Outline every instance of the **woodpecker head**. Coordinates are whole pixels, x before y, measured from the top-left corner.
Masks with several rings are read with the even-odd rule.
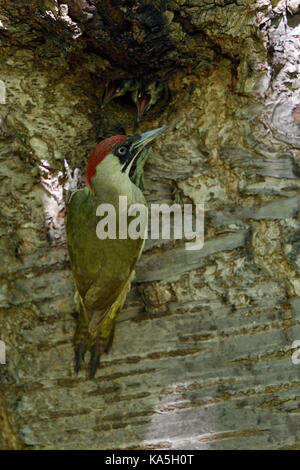
[[[129,179],[129,171],[134,161],[138,156],[144,147],[168,127],[164,126],[135,136],[118,135],[107,138],[100,142],[95,148],[89,157],[87,169],[85,176],[88,187],[93,191],[94,178],[98,175],[102,175],[102,180],[106,178],[108,181],[118,180],[122,177]]]
[[[118,97],[122,96],[128,91],[133,88],[132,87],[132,80],[111,80],[106,83],[105,89],[102,100],[102,108],[110,101],[115,98]]]
[[[148,111],[158,100],[161,97],[163,89],[163,85],[157,81],[154,81],[145,85],[140,81],[136,82],[136,87],[131,96],[136,105],[137,109],[137,120],[140,121],[144,113]]]

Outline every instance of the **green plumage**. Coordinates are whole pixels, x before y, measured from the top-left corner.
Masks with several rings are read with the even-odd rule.
[[[77,327],[74,339],[75,347],[75,369],[77,373],[87,348],[91,350],[90,375],[94,375],[98,366],[100,355],[109,348],[112,340],[115,318],[124,303],[134,271],[134,267],[142,249],[143,239],[133,240],[129,238],[123,240],[115,239],[108,239],[102,240],[97,237],[96,228],[100,218],[96,216],[96,210],[101,201],[86,187],[74,194],[68,207],[67,214],[67,239],[70,261],[75,284],[79,296],[80,310]],[[118,215],[118,206],[115,211]]]
[[[137,210],[143,209],[138,219],[134,221],[133,228],[140,224],[140,231],[133,231],[135,237],[139,237],[147,226],[146,200],[141,190],[130,180],[129,175],[131,166],[145,146],[166,129],[166,126],[135,136],[113,136],[100,142],[89,157],[86,179],[89,187],[74,192],[67,209],[67,241],[71,266],[75,284],[79,307],[79,316],[74,340],[75,346],[75,371],[78,372],[87,349],[91,351],[90,368],[90,377],[94,376],[102,353],[108,350],[112,340],[116,315],[124,304],[134,273],[134,268],[143,248],[144,239],[131,237],[131,222],[135,217],[128,217],[124,224],[128,231],[127,238],[121,229],[122,237],[118,239],[119,229],[119,202],[124,218],[127,200],[127,208],[133,210],[132,215]],[[105,216],[105,222],[116,224],[116,238],[99,239],[96,229],[101,219],[96,215],[99,204],[110,204],[110,210],[115,210],[115,215]],[[74,179],[69,172],[70,189],[74,187]],[[104,213],[108,210],[106,205]]]

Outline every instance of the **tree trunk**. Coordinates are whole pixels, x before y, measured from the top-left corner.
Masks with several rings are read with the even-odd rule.
[[[299,176],[300,122],[300,0],[257,0],[201,2],[194,0],[160,1],[38,0],[12,2],[0,0],[1,65],[0,80],[1,237],[0,338],[6,346],[6,364],[0,364],[1,391],[0,410],[0,445],[2,449],[150,449],[273,449],[300,448],[299,410],[300,388],[298,359],[295,340],[300,340],[300,180]],[[135,282],[117,322],[114,342],[93,380],[87,379],[87,367],[74,376],[72,337],[75,329],[74,289],[65,242],[63,188],[65,180],[64,161],[84,171],[90,152],[102,138],[121,132],[131,134],[168,124],[168,130],[154,143],[145,170],[145,194],[149,203],[205,203],[205,238],[203,250],[186,251],[183,241],[149,240],[137,267]],[[106,80],[135,78],[160,80],[164,86],[163,96],[136,126],[134,104],[126,98],[115,99],[101,110],[101,101]]]

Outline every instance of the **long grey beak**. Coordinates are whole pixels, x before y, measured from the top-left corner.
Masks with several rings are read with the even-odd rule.
[[[161,134],[164,130],[166,130],[168,126],[163,126],[161,127],[141,134],[137,141],[132,144],[131,151],[132,156],[131,157],[124,166],[122,170],[122,171],[126,171],[129,173],[133,163],[140,154],[144,147],[156,137]]]
[[[146,145],[159,135],[169,127],[167,126],[162,126],[162,127],[146,132],[142,134],[141,133],[140,139],[133,144],[132,149],[136,149],[142,147],[143,147]]]

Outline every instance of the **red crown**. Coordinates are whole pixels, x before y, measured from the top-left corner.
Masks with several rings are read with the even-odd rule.
[[[87,185],[91,188],[91,179],[96,173],[96,167],[100,164],[107,154],[114,150],[117,147],[129,138],[125,135],[117,135],[105,139],[98,144],[94,149],[91,154],[88,160],[88,164],[87,169],[85,173],[85,177]]]

